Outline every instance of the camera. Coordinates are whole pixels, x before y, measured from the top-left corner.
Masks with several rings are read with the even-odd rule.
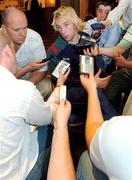
[[[89,72],[90,72],[94,74],[94,61],[93,57],[89,56],[81,55],[79,56],[80,64],[80,74],[89,74]]]
[[[96,40],[90,37],[85,36],[81,36],[80,40],[79,41],[75,46],[75,50],[79,53],[81,54],[83,50],[84,49],[92,47],[94,47],[96,43]]]
[[[70,65],[71,64],[63,60],[61,60],[55,68],[52,73],[53,76],[57,78],[59,77],[59,71],[63,72],[61,73],[64,74],[65,74],[68,69]]]
[[[41,62],[42,63],[46,62],[52,59],[52,56],[48,58],[44,58]]]
[[[91,24],[92,29],[95,30],[101,30],[105,29],[105,25],[101,23],[95,23]]]
[[[93,30],[92,37],[91,35],[92,38],[97,40],[101,35],[103,33],[101,33],[104,28],[105,30],[105,25],[101,23],[94,23],[90,25],[92,26],[91,27]]]

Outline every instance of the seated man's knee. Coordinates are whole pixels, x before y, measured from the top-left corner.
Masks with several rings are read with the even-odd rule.
[[[88,151],[85,151],[81,156],[78,164],[77,171],[77,180],[94,180],[93,174],[92,171],[92,166],[91,161],[89,157]]]
[[[41,94],[45,101],[46,100],[47,100],[50,95],[51,94],[53,90],[53,86],[51,81],[47,78],[45,78],[42,80],[36,85],[38,90],[39,90]]]

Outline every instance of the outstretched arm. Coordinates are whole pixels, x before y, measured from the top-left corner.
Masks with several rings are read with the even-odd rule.
[[[117,46],[106,48],[102,48],[97,45],[94,46],[96,47],[90,48],[90,51],[88,48],[84,50],[84,54],[87,55],[91,56],[104,55],[111,57],[114,57],[117,56],[120,52],[121,54],[126,50],[124,49],[117,45]]]
[[[114,60],[116,66],[119,67],[132,68],[132,62],[130,59],[129,61],[126,59],[120,54],[112,59]]]
[[[103,118],[101,110],[99,101],[96,87],[96,83],[93,75],[91,74],[89,74],[89,77],[85,75],[82,75],[80,76],[81,82],[83,86],[86,90],[88,93],[88,103],[87,116],[86,120],[85,133],[87,145],[89,148],[90,144],[90,143],[98,127],[100,127],[103,122]]]
[[[70,114],[71,110],[71,106],[69,102],[67,101],[61,100],[60,104],[57,110],[56,116],[54,122],[54,130],[52,142],[52,146],[50,160],[48,171],[48,180],[75,180],[75,172],[71,155],[69,141],[68,129],[67,124]]]
[[[40,69],[46,65],[47,65],[47,61],[46,63],[41,63],[41,61],[34,61],[30,63],[24,67],[17,70],[16,77],[17,78],[19,79],[26,75],[28,72],[33,72],[32,76],[29,78],[29,81],[33,82],[35,84],[38,82],[44,77],[45,73],[44,71],[44,73],[39,71]]]

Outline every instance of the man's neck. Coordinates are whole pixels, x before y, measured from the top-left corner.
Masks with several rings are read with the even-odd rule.
[[[15,44],[14,45],[15,52],[17,52],[19,49],[21,45]]]
[[[80,38],[80,36],[78,32],[77,32],[71,42],[70,40],[68,43],[73,44],[77,44]]]

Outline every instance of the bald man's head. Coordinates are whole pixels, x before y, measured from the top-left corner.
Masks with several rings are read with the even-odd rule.
[[[23,12],[20,10],[14,7],[8,7],[10,8],[5,8],[5,9],[2,14],[1,21],[3,25],[8,25],[6,24],[10,23],[12,18],[16,18],[15,19],[19,16],[24,18],[27,19],[24,13],[25,12]]]
[[[7,8],[3,11],[2,16],[2,26],[1,26],[3,30],[7,32],[7,33],[11,39],[14,45],[15,49],[15,50],[19,49],[19,48],[25,41],[27,34],[27,25],[28,27],[27,19],[24,13],[24,12],[21,11],[16,8],[12,7],[8,7],[10,8]]]

